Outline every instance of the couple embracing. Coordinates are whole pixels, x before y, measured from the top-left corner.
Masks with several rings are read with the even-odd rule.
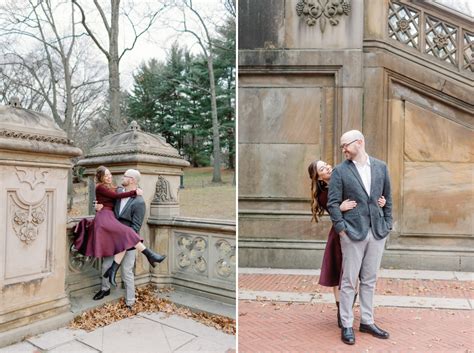
[[[374,324],[373,304],[377,274],[381,261],[386,239],[392,227],[392,200],[388,170],[385,163],[368,155],[365,150],[365,139],[360,131],[352,130],[343,134],[340,140],[341,148],[346,160],[333,169],[323,161],[314,161],[308,169],[311,180],[313,219],[317,221],[324,211],[329,212],[333,225],[330,232],[323,259],[319,284],[333,288],[338,309],[338,324],[341,329],[341,340],[347,344],[355,344],[353,305],[359,292],[361,318],[359,330],[382,339],[388,339],[390,334]]]

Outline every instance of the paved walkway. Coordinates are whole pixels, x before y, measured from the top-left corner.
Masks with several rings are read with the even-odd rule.
[[[130,318],[124,319],[107,326],[88,332],[82,330],[70,329],[65,327],[26,339],[22,342],[5,347],[0,349],[0,353],[117,353],[198,352],[235,352],[236,344],[236,336],[227,334],[189,318],[185,318],[177,315],[167,315],[163,313],[140,313]],[[190,307],[195,310],[205,311],[211,313],[234,317],[235,307],[181,292],[172,292],[168,296],[173,302]],[[90,299],[94,293],[87,293],[71,299],[73,312],[78,313],[94,306],[101,305],[104,301],[97,302]],[[115,299],[123,295],[123,290],[115,290],[107,299]]]
[[[391,352],[474,352],[474,273],[426,271],[411,271],[381,270],[376,292],[375,303],[376,322],[383,328],[390,332],[391,337],[387,340],[381,340],[358,331],[360,313],[357,303],[355,309],[355,323],[356,343],[353,347],[343,344],[340,339],[340,330],[337,326],[334,299],[330,289],[318,285],[319,271],[310,270],[253,269],[241,268],[239,272],[239,293],[238,344],[239,352]]]

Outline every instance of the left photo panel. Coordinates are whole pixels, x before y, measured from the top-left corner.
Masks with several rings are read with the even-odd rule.
[[[0,0],[0,222],[3,226],[0,232],[0,352],[236,352],[236,264],[237,260],[236,181],[236,0],[192,0],[120,1]]]

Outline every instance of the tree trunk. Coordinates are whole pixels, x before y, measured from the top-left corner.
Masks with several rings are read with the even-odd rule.
[[[109,70],[109,84],[110,106],[109,117],[112,130],[116,132],[122,127],[121,120],[120,102],[121,98],[120,93],[119,59],[118,48],[119,22],[119,12],[120,0],[111,0],[111,25],[109,35],[109,56],[108,60]]]
[[[220,166],[221,164],[220,141],[219,129],[219,125],[217,113],[216,92],[214,75],[212,53],[211,51],[207,56],[207,62],[208,66],[210,83],[211,103],[212,124],[213,136],[213,156],[214,160],[213,169],[213,175],[212,182],[217,183],[222,183]]]

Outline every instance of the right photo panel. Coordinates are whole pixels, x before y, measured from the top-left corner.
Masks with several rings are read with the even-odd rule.
[[[474,5],[471,1],[367,0],[238,0],[238,352],[408,352],[469,352],[473,347],[472,305],[474,298],[473,169],[474,88]]]

